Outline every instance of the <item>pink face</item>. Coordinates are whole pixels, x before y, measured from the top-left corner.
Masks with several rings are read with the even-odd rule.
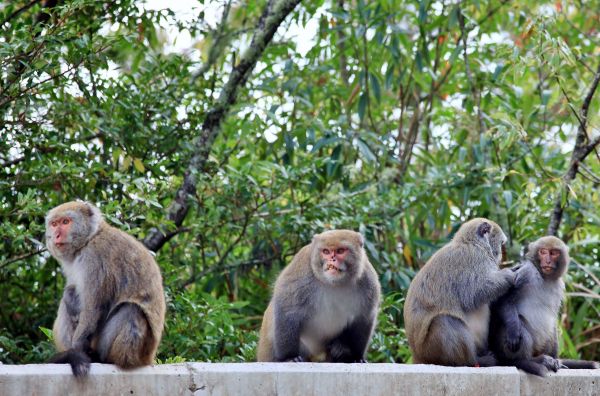
[[[325,273],[333,277],[340,276],[347,269],[346,266],[345,261],[348,253],[348,249],[344,247],[327,247],[322,249],[320,253],[322,262]]]
[[[558,266],[558,261],[561,256],[561,249],[552,249],[542,248],[538,250],[538,256],[542,272],[546,275],[553,274],[551,273],[555,272]]]
[[[72,223],[72,219],[67,217],[61,217],[52,220],[49,224],[50,232],[51,230],[52,240],[55,246],[60,250],[64,248],[66,243],[68,243],[68,238],[70,230]]]

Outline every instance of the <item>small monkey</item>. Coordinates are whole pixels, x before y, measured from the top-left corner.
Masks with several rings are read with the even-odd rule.
[[[380,286],[376,272],[370,263],[363,248],[364,243],[361,234],[348,230],[330,230],[314,236],[311,243],[300,250],[276,280],[272,299],[264,314],[257,353],[257,361],[296,362],[310,361],[343,362],[365,362],[367,348],[375,326],[380,298]]]
[[[53,328],[54,340],[58,353],[50,362],[57,363],[69,363],[75,376],[83,376],[87,374],[92,361],[115,364],[125,369],[152,364],[162,334],[165,312],[165,301],[160,270],[150,253],[143,245],[129,235],[107,224],[96,207],[86,202],[69,202],[50,210],[46,217],[46,243],[49,251],[59,262],[66,279],[66,284]]]
[[[558,360],[558,331],[556,322],[564,296],[564,283],[562,277],[566,272],[569,261],[568,247],[559,239],[553,236],[545,236],[530,244],[528,251],[522,264],[515,269],[516,273],[515,285],[492,306],[492,319],[490,329],[490,347],[502,364],[515,366],[529,373],[544,377],[550,369],[555,372],[561,367],[567,368],[590,369],[599,368],[598,363],[578,360]]]
[[[507,291],[514,281],[514,274],[510,269],[500,270],[499,266],[506,237],[500,227],[492,221],[482,218],[477,218],[467,222],[461,226],[451,241],[436,252],[416,275],[409,287],[404,308],[405,327],[414,363],[434,364],[454,366],[490,366],[495,364],[495,360],[489,353],[487,344],[490,313],[489,304]]]

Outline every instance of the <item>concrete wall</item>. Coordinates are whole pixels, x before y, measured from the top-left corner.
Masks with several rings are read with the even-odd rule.
[[[111,365],[93,364],[89,376],[79,380],[74,378],[68,365],[41,364],[37,365],[0,365],[0,396],[51,395],[258,395],[368,395],[479,395],[483,396],[504,395],[600,395],[600,370],[562,370],[545,378],[540,378],[525,374],[511,367],[475,368],[460,367],[456,368],[427,365],[375,364],[251,363],[228,364],[212,363],[187,363],[183,364],[161,365],[128,371],[122,371]]]

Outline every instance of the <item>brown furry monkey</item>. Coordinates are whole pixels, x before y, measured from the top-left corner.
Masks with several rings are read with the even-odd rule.
[[[380,297],[380,287],[377,275],[369,261],[363,248],[363,237],[358,233],[347,230],[332,230],[315,235],[311,243],[300,250],[276,280],[272,299],[264,314],[257,353],[257,361],[290,361],[365,362],[366,351],[375,326]]]
[[[545,236],[530,244],[524,262],[515,269],[516,275],[515,285],[492,306],[492,319],[490,329],[490,347],[502,364],[515,366],[529,373],[544,377],[549,370],[556,371],[561,367],[568,368],[591,369],[600,367],[596,362],[576,360],[558,360],[558,341],[557,318],[564,296],[564,284],[562,277],[566,272],[569,261],[568,247],[559,239],[553,236]]]
[[[69,202],[50,210],[46,217],[46,241],[49,252],[60,262],[66,284],[53,329],[55,346],[60,353],[50,361],[54,363],[69,363],[75,376],[82,376],[88,373],[91,361],[115,364],[124,368],[131,368],[152,363],[160,340],[164,322],[165,302],[160,271],[152,256],[146,248],[131,236],[107,224],[96,207],[86,202]]]
[[[497,224],[484,218],[477,218],[467,222],[460,227],[452,241],[436,252],[416,275],[409,287],[404,308],[404,316],[406,332],[414,363],[436,364],[454,366],[495,365],[495,359],[488,353],[487,344],[490,309],[489,304],[507,291],[513,283],[514,274],[510,269],[500,270],[499,266],[506,237]]]

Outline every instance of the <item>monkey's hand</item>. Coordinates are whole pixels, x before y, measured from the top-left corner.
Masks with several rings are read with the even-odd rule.
[[[509,286],[509,287],[514,285],[515,283],[516,277],[516,273],[514,272],[509,268],[505,268],[500,271],[506,280]]]
[[[520,325],[511,328],[507,328],[505,336],[505,345],[508,350],[512,352],[517,352],[520,348],[522,340],[522,330]]]
[[[286,361],[289,362],[294,362],[296,363],[305,362],[305,359],[301,356],[299,355],[295,357],[288,360]]]
[[[521,273],[517,272],[515,273],[514,288],[516,289],[520,289],[528,283],[528,279],[527,276],[526,276]]]
[[[91,360],[89,356],[83,352],[78,350],[70,349],[66,351],[56,355],[50,359],[49,363],[55,363],[62,364],[67,363],[71,366],[73,374],[77,377],[82,377],[87,375],[90,368]]]

